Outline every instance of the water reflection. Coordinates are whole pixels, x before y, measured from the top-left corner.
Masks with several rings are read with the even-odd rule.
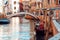
[[[24,23],[20,24],[20,40],[30,40],[31,36],[30,35],[30,25],[29,21],[23,18],[23,22]]]
[[[28,21],[27,23],[25,19],[22,20],[24,21],[21,25],[19,21],[20,21],[18,17],[15,17],[10,19],[10,24],[4,25],[0,25],[0,40],[30,40],[30,25]]]
[[[55,21],[58,22],[60,25],[60,20],[59,19]]]
[[[0,25],[1,32],[0,33],[1,37],[0,35],[1,40],[8,40],[9,39],[10,40],[11,38],[11,29],[9,25],[10,24],[6,25]]]

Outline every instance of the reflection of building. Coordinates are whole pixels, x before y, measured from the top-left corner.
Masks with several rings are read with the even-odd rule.
[[[0,13],[4,12],[3,11],[3,2],[4,1],[0,0]]]
[[[30,40],[30,24],[29,20],[27,20],[24,18],[21,19],[23,20],[21,24],[20,22],[20,30],[19,28],[20,32],[20,40],[24,39],[28,40]],[[26,34],[28,35],[25,35]],[[26,38],[24,38],[24,37],[25,37]]]

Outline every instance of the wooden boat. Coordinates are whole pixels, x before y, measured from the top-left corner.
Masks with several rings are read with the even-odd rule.
[[[0,14],[0,24],[9,24],[10,22],[10,21],[5,14]]]

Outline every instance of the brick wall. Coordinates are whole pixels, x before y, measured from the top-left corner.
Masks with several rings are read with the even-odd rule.
[[[7,18],[7,17],[4,13],[0,15],[0,19],[3,18]]]

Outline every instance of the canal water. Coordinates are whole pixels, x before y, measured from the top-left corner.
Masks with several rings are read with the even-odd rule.
[[[23,18],[23,23],[20,23],[20,21],[18,17],[15,17],[10,19],[10,24],[2,25],[0,25],[0,40],[30,40],[31,36],[30,35],[30,25],[29,21]]]

